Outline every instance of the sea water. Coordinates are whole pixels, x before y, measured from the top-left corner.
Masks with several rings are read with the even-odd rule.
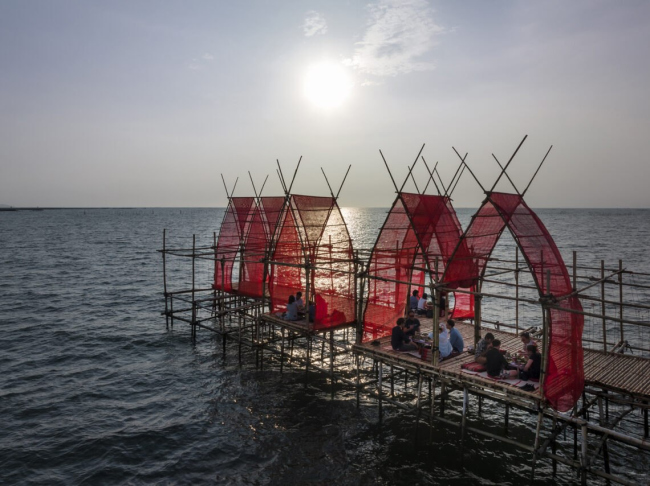
[[[240,366],[235,345],[223,357],[219,340],[200,329],[194,345],[188,327],[178,324],[170,331],[165,327],[161,254],[163,227],[168,231],[167,247],[190,247],[195,233],[198,246],[210,246],[223,216],[223,209],[80,209],[38,211],[0,212],[0,478],[2,484],[349,484],[528,484],[530,476],[531,455],[495,441],[468,435],[461,455],[458,430],[439,425],[432,429],[388,406],[382,426],[378,424],[376,402],[363,400],[357,410],[353,390],[341,388],[332,400],[326,377],[314,373],[305,386],[304,369],[272,366],[257,370],[254,353],[245,352]],[[650,272],[650,210],[579,210],[551,209],[538,211],[569,264],[572,250],[577,250],[582,264],[598,264],[600,259],[615,267],[619,258],[636,271]],[[343,208],[356,247],[370,248],[388,210]],[[503,408],[485,403],[482,417],[470,413],[470,424],[503,434]],[[649,465],[622,454],[612,458],[612,471],[642,482]],[[511,411],[509,436],[530,442],[534,420],[527,413]],[[575,482],[575,472],[562,467],[554,480],[549,461],[538,462],[536,477],[540,484]],[[501,243],[496,254],[513,259],[514,243]],[[199,286],[210,286],[210,270],[202,267],[196,278]],[[448,402],[448,414],[458,413],[460,400],[453,397]],[[474,211],[460,208],[459,218],[465,226]],[[181,271],[170,262],[170,272]]]

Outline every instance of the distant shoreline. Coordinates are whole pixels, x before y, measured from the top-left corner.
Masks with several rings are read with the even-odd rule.
[[[113,207],[8,207],[0,207],[0,212],[29,211],[73,210],[113,210],[118,209],[122,210],[167,209],[189,210],[200,209],[213,209],[217,210],[226,209],[226,206],[214,207],[121,207],[117,206]],[[549,210],[648,210],[648,207],[537,207],[534,209]],[[364,207],[342,206],[340,208],[371,209],[378,209],[389,210],[390,206],[382,207]],[[456,209],[477,209],[474,207],[459,207]]]

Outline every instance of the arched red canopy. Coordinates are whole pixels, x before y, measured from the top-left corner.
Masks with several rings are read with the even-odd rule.
[[[355,296],[353,253],[352,244],[348,231],[337,203],[335,197],[324,197],[292,195],[288,205],[282,215],[276,237],[276,243],[271,257],[269,287],[272,305],[272,312],[281,312],[285,310],[289,295],[300,291],[305,295],[307,284],[306,261],[312,267],[309,272],[310,285],[309,298],[315,302],[315,319],[313,324],[315,329],[328,328],[355,321]]]
[[[286,197],[261,197],[252,210],[250,223],[242,245],[240,265],[238,293],[249,297],[261,298],[265,292],[264,285],[265,276],[264,271],[265,264],[263,260],[267,257],[267,251],[272,248],[277,225],[285,205]]]
[[[364,340],[375,339],[390,334],[397,318],[403,316],[408,304],[409,290],[419,290],[421,295],[424,291],[425,271],[435,274],[436,260],[438,270],[437,277],[441,276],[448,261],[459,242],[462,231],[459,221],[448,197],[443,196],[406,193],[401,192],[397,197],[378,236],[370,257],[368,272],[369,276],[369,294],[364,314]],[[472,305],[468,298],[467,302],[459,303],[459,310],[462,305]],[[411,282],[410,285],[399,282]]]
[[[244,241],[244,237],[248,231],[252,216],[256,206],[254,197],[231,197],[220,228],[219,235],[215,251],[215,268],[213,289],[232,292],[237,290],[238,276],[233,279],[233,271],[234,263]]]
[[[472,219],[446,269],[442,282],[450,288],[469,288],[475,285],[484,273],[487,262],[504,229],[508,228],[521,251],[531,271],[540,297],[550,294],[555,299],[562,300],[562,307],[582,312],[580,300],[573,293],[570,276],[559,251],[551,236],[540,219],[527,205],[521,195],[491,192]],[[548,325],[548,367],[544,382],[544,396],[553,408],[560,411],[567,411],[575,405],[584,387],[582,335],[584,320],[583,315],[552,308]],[[547,276],[550,271],[550,278],[547,283]]]

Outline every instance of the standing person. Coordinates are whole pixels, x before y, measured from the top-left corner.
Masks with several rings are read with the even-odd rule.
[[[477,345],[475,353],[475,362],[485,365],[487,361],[485,356],[489,348],[491,348],[494,340],[494,335],[491,333],[487,333],[483,339],[481,339]]]
[[[288,299],[286,310],[285,319],[287,320],[294,321],[298,320],[298,307],[294,295],[290,295]]]
[[[410,298],[409,305],[409,309],[417,309],[418,307],[419,296],[418,298],[419,291],[417,290],[413,290],[412,295]]]
[[[464,342],[461,334],[455,327],[455,321],[449,318],[446,325],[448,330],[450,342],[453,348],[454,353],[459,354],[463,352],[464,348]]]
[[[500,340],[496,339],[492,342],[492,347],[486,351],[486,366],[488,375],[493,378],[514,378],[518,376],[519,370],[504,371],[509,364],[504,356],[500,351]]]
[[[413,351],[418,350],[418,346],[414,343],[410,343],[408,338],[405,333],[405,327],[406,327],[404,318],[399,318],[396,323],[396,326],[392,330],[391,341],[391,345],[394,351]]]
[[[408,313],[408,317],[405,322],[406,326],[406,336],[413,337],[420,329],[420,320],[415,317],[415,313],[412,308]]]

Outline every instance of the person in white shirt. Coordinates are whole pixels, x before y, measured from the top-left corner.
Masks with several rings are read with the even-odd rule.
[[[420,298],[418,302],[417,311],[418,315],[426,315],[427,309],[428,311],[427,301],[428,295],[424,292],[421,298]]]
[[[287,320],[294,321],[298,320],[298,309],[294,295],[289,295],[288,302],[286,308],[286,312],[284,318]]]
[[[440,325],[439,330],[439,350],[441,359],[448,357],[452,353],[453,349],[449,340],[449,336],[446,329],[444,325]],[[429,338],[433,340],[433,332],[429,333]]]

